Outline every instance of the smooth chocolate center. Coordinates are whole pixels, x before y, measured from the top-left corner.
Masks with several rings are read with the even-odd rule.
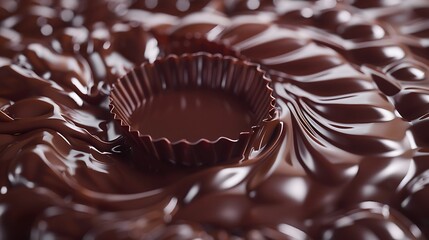
[[[227,137],[233,139],[237,139],[240,133],[244,131],[249,131],[252,125],[252,119],[249,107],[239,98],[219,90],[199,89],[183,89],[179,90],[170,90],[146,100],[142,104],[130,117],[131,127],[136,130],[138,130],[143,134],[151,135],[155,139],[164,137],[173,142],[185,139],[192,142],[202,139],[215,140],[220,137]]]

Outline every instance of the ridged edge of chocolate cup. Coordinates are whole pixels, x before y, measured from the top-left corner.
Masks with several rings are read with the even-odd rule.
[[[230,56],[241,59],[245,59],[240,53],[220,42],[216,41],[212,41],[208,40],[205,36],[197,35],[180,35],[178,36],[170,36],[167,43],[161,43],[163,51],[163,53],[167,56],[172,54],[176,55],[189,54],[195,53],[202,52],[213,54],[220,54],[224,56]]]
[[[254,139],[262,135],[261,131],[266,129],[265,125],[273,119],[275,114],[275,100],[273,96],[273,90],[269,85],[271,81],[259,65],[228,56],[200,52],[195,54],[172,55],[159,59],[152,63],[147,62],[137,67],[121,78],[113,85],[110,97],[110,109],[114,118],[131,138],[142,147],[144,152],[153,156],[153,160],[148,160],[142,165],[153,166],[159,165],[151,161],[167,160],[172,163],[187,166],[194,166],[211,165],[221,162],[227,162],[232,159],[240,161],[249,145],[255,146]],[[236,96],[244,98],[246,102],[252,108],[253,118],[256,124],[248,131],[241,132],[236,140],[225,137],[220,137],[214,141],[203,138],[195,142],[191,142],[185,139],[173,142],[166,138],[153,139],[150,135],[143,134],[131,128],[129,120],[130,116],[140,105],[143,99],[169,89],[187,88],[190,87],[220,89]]]

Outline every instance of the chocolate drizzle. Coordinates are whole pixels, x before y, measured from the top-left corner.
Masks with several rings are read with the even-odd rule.
[[[227,239],[231,237],[255,239],[342,239],[353,235],[357,239],[425,239],[429,236],[428,209],[429,190],[427,179],[429,148],[428,25],[428,2],[420,0],[400,1],[340,1],[334,7],[331,1],[205,1],[187,5],[193,1],[143,1],[0,1],[0,239],[42,239],[48,237],[70,239]],[[195,52],[204,50],[224,53],[259,63],[271,76],[281,122],[260,149],[251,151],[246,161],[195,168],[172,166],[161,174],[142,171],[132,159],[146,157],[129,144],[109,113],[109,96],[112,83],[135,66],[170,53]],[[180,49],[181,40],[187,45]],[[176,44],[169,47],[170,40]]]

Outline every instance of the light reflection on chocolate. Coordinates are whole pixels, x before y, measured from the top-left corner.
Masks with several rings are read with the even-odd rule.
[[[133,128],[138,130],[143,134],[151,135],[155,139],[164,137],[174,142],[183,139],[193,142],[199,141],[203,135],[205,139],[214,141],[222,136],[233,139],[237,139],[240,132],[246,131],[250,131],[252,124],[252,118],[247,106],[237,99],[227,94],[211,90],[199,89],[195,90],[175,90],[164,93],[158,96],[154,96],[143,103],[141,107],[136,110],[130,119]],[[205,110],[210,109],[210,111]]]
[[[150,6],[150,1],[51,1],[45,7],[41,1],[0,1],[0,56],[2,60],[0,70],[0,109],[15,120],[0,123],[0,239],[41,239],[49,237],[71,239],[158,239],[179,238],[226,239],[230,236],[251,239],[343,239],[350,235],[362,240],[369,236],[381,239],[424,239],[429,236],[428,211],[429,188],[427,177],[429,155],[428,114],[429,93],[427,68],[429,63],[428,44],[428,3],[420,0],[400,1],[344,1],[333,5],[324,0],[301,3],[309,10],[303,12],[275,1],[265,1],[257,6],[246,1],[202,1],[186,9],[180,4]],[[129,145],[109,113],[108,97],[111,85],[117,78],[147,59],[153,61],[156,54],[169,54],[168,42],[187,35],[199,39],[208,35],[218,24],[223,24],[217,33],[211,32],[210,42],[239,56],[261,64],[271,76],[282,123],[264,148],[251,153],[248,161],[198,168],[171,167],[161,174],[143,171],[134,165],[132,158],[147,158]],[[381,86],[368,70],[395,84],[395,91]],[[189,14],[203,11],[206,19],[186,22],[181,20]],[[187,51],[201,51],[207,44],[186,45]]]

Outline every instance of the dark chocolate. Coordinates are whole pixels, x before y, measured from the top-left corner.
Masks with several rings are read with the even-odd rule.
[[[184,139],[192,142],[196,142],[204,136],[204,138],[213,141],[221,137],[225,137],[233,139],[237,139],[240,133],[246,131],[250,131],[252,124],[252,117],[251,112],[248,106],[240,100],[228,94],[218,91],[199,89],[184,89],[180,90],[171,90],[165,93],[159,94],[152,97],[143,102],[141,106],[130,117],[131,127],[139,131],[143,134],[151,135],[155,139],[164,137],[173,142]]]
[[[425,239],[429,237],[429,186],[428,182],[429,158],[429,47],[429,3],[423,0],[395,1],[261,1],[130,1],[0,1],[0,239],[11,239],[306,239]],[[141,169],[133,160],[149,158],[129,142],[109,112],[110,85],[134,67],[170,53],[194,52],[204,50],[226,53],[261,64],[272,79],[280,123],[265,141],[264,147],[251,149],[246,159],[197,168],[172,165],[160,173]],[[170,131],[159,135],[178,133]]]

